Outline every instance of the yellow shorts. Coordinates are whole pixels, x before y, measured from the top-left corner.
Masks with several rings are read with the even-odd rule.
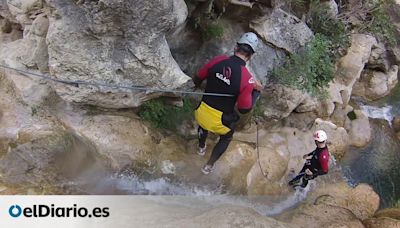
[[[208,105],[204,102],[201,102],[200,106],[196,109],[195,114],[195,118],[198,124],[204,129],[219,135],[224,135],[228,133],[231,129],[222,124],[222,112]]]

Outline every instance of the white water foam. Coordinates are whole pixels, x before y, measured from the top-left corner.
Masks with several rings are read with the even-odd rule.
[[[201,201],[206,204],[211,205],[214,207],[224,205],[240,206],[244,207],[251,208],[259,213],[263,215],[270,216],[276,215],[281,213],[286,210],[295,206],[306,198],[308,193],[316,186],[316,181],[311,180],[306,188],[299,187],[293,192],[288,195],[282,200],[271,202],[268,196],[250,196],[224,195],[211,195],[207,197],[202,197]]]
[[[205,187],[196,186],[192,186],[186,185],[182,183],[176,183],[172,182],[169,178],[164,177],[150,180],[143,180],[133,175],[128,175],[120,174],[118,175],[114,175],[106,179],[103,183],[103,185],[111,185],[117,189],[125,192],[130,194],[147,195],[170,195],[193,196],[208,196],[213,195],[220,194],[220,189],[216,189],[212,190]]]
[[[361,105],[360,107],[364,114],[368,116],[370,118],[380,119],[384,119],[388,121],[390,125],[391,125],[394,115],[392,112],[392,106],[378,107],[365,105]]]
[[[296,205],[304,200],[307,196],[308,192],[315,186],[316,182],[314,181],[309,181],[309,184],[304,188],[297,188],[294,193],[294,194],[288,196],[288,198],[282,201],[275,205],[269,207],[269,209],[265,211],[265,215],[267,215],[271,216],[279,214],[285,210],[290,208]]]
[[[306,198],[311,189],[315,187],[316,182],[311,180],[306,188],[298,188],[292,194],[287,195],[285,199],[269,204],[257,202],[250,197],[233,195],[221,194],[221,189],[207,189],[206,187],[202,187],[180,183],[173,183],[167,178],[161,178],[145,181],[133,175],[119,174],[121,175],[114,175],[103,181],[102,185],[112,185],[119,190],[132,194],[147,195],[161,195],[184,196],[191,196],[202,197],[203,202],[215,206],[228,204],[232,205],[248,207],[253,209],[259,213],[265,215],[277,215],[285,210],[295,206]]]

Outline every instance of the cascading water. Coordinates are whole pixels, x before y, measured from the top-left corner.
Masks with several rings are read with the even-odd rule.
[[[116,194],[139,195],[162,195],[187,197],[187,199],[199,199],[200,197],[204,207],[211,206],[231,205],[248,207],[253,209],[261,214],[271,216],[276,215],[286,210],[295,206],[306,198],[311,189],[315,188],[316,182],[312,180],[306,188],[302,189],[297,189],[286,196],[280,197],[259,196],[251,197],[240,195],[232,195],[223,191],[221,186],[214,188],[210,186],[202,186],[192,183],[183,183],[173,178],[165,177],[147,179],[140,176],[131,171],[127,170],[118,174],[112,174],[106,171],[92,170],[82,175],[77,179],[69,183],[71,188],[75,187],[80,190],[80,193],[87,194]]]
[[[381,207],[388,207],[395,203],[400,197],[400,187],[398,187],[400,182],[400,171],[398,168],[400,165],[400,143],[385,120],[372,120],[371,122],[373,134],[372,141],[366,148],[352,148],[344,157],[341,162],[345,176],[348,178],[351,184],[355,184],[363,182],[372,185],[377,193],[381,196]]]
[[[392,121],[394,117],[400,115],[400,85],[391,93],[391,95],[379,101],[373,102],[368,105],[360,105],[361,110],[370,118],[370,122],[372,129],[372,140],[368,146],[364,148],[352,148],[348,151],[340,162],[345,176],[348,180],[350,184],[355,185],[362,182],[372,185],[381,198],[381,207],[389,207],[394,205],[400,198],[400,164],[400,141],[395,134],[391,127]]]
[[[361,105],[360,107],[363,112],[370,118],[377,119],[382,119],[387,120],[390,126],[394,117],[393,114],[393,108],[392,106],[388,106],[382,107],[381,108],[373,106],[365,105]]]

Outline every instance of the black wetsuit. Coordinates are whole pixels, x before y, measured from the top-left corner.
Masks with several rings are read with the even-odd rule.
[[[194,80],[195,84],[198,85],[206,78],[207,82],[205,92],[210,93],[218,93],[235,95],[233,97],[211,96],[204,95],[201,101],[209,106],[223,113],[221,118],[222,124],[230,129],[226,134],[220,134],[219,142],[215,146],[208,164],[214,164],[226,150],[233,137],[235,126],[239,119],[239,115],[234,110],[235,105],[237,105],[239,112],[244,114],[250,111],[259,95],[258,91],[254,90],[254,85],[255,81],[245,66],[247,62],[236,56],[226,57],[228,56],[217,56],[201,68]],[[199,147],[204,148],[208,133],[208,129],[205,129],[199,126],[198,131],[199,143]]]
[[[307,159],[307,160],[303,167],[297,176],[290,181],[289,180],[289,185],[295,185],[302,177],[302,182],[301,187],[306,187],[308,183],[308,179],[309,180],[316,178],[317,176],[327,174],[329,169],[329,152],[327,147],[323,147],[325,148],[317,148],[312,152],[308,154],[307,153],[307,157],[312,155],[311,159]],[[308,169],[314,174],[312,175],[307,175],[305,172],[306,169]]]

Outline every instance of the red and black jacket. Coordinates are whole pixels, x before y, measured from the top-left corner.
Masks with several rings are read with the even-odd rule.
[[[313,176],[317,176],[327,174],[329,169],[329,152],[327,147],[323,147],[325,148],[317,148],[312,152],[308,154],[308,156],[312,155],[312,157],[310,160],[311,164],[311,171],[313,172]]]
[[[206,93],[215,93],[230,94],[234,97],[211,96],[207,95],[203,96],[202,101],[208,104],[208,105],[225,113],[233,113],[235,105],[236,103],[240,113],[248,113],[252,108],[256,98],[259,94],[259,92],[254,90],[255,81],[246,67],[246,62],[239,57],[235,56],[228,57],[223,55],[214,58],[206,64],[199,70],[197,76],[193,79],[197,87],[205,79],[207,79],[207,84],[205,90]]]

